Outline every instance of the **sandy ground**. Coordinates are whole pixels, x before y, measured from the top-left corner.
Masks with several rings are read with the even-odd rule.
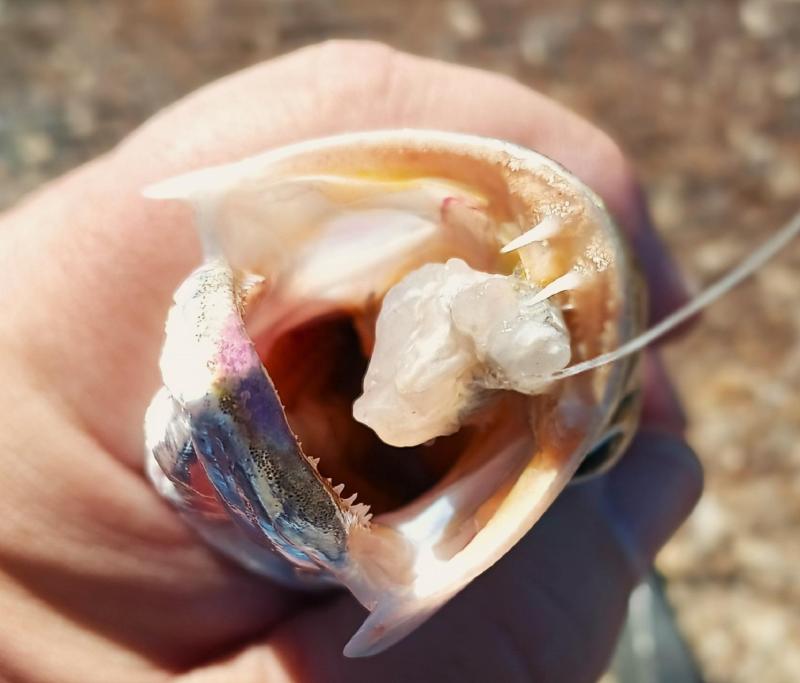
[[[774,230],[800,203],[800,8],[798,0],[762,0],[693,2],[458,0],[339,0],[143,0],[0,0],[0,207],[49,178],[105,150],[153,112],[210,79],[293,48],[329,37],[373,37],[415,52],[489,68],[512,75],[583,113],[618,138],[633,160],[648,191],[656,222],[694,285],[708,282]],[[778,683],[800,681],[800,343],[800,311],[795,296],[800,284],[800,243],[706,314],[696,330],[669,350],[666,357],[687,403],[691,438],[707,470],[707,491],[695,514],[658,560],[685,632],[709,681]]]

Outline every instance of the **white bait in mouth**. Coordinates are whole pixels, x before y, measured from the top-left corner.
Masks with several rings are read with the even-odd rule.
[[[155,485],[210,544],[248,568],[293,585],[345,585],[371,613],[344,651],[351,655],[373,654],[399,640],[510,549],[531,527],[578,470],[606,467],[626,445],[636,425],[639,390],[635,352],[656,335],[642,332],[644,293],[622,236],[596,196],[560,166],[534,152],[497,140],[431,131],[405,130],[350,134],[293,145],[235,163],[194,172],[147,189],[148,197],[183,200],[193,205],[206,259],[180,286],[168,316],[161,365],[163,384],[145,416],[149,473]],[[700,305],[723,292],[780,247],[778,238],[720,284]],[[654,331],[659,335],[700,307],[694,302]],[[779,238],[787,241],[800,227],[793,224]]]
[[[364,393],[354,402],[354,418],[370,427],[383,442],[394,446],[414,446],[457,431],[471,407],[490,391],[507,390],[532,395],[543,392],[551,373],[566,366],[570,357],[569,335],[559,310],[547,300],[536,300],[540,290],[519,277],[477,272],[460,259],[450,259],[444,264],[428,264],[406,276],[385,295],[376,327],[376,341],[364,381]]]

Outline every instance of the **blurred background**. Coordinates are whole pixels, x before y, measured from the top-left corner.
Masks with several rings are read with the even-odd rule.
[[[0,209],[43,182],[104,151],[158,109],[209,80],[299,46],[331,37],[377,38],[405,50],[507,73],[582,113],[619,140],[637,167],[649,196],[656,223],[695,287],[712,280],[773,232],[800,204],[800,0],[659,0],[441,0],[0,0]],[[707,489],[693,516],[657,560],[679,623],[708,682],[800,682],[800,304],[800,243],[707,312],[696,329],[665,353],[686,403],[692,441],[706,467]]]

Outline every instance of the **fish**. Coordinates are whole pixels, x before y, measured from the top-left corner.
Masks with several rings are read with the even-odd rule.
[[[201,169],[145,188],[145,197],[190,204],[204,260],[179,286],[167,316],[160,367],[163,383],[145,413],[146,469],[152,483],[205,542],[246,569],[292,587],[315,591],[344,586],[370,612],[344,649],[347,656],[370,656],[404,638],[507,552],[530,530],[569,482],[604,472],[621,456],[636,430],[641,402],[640,351],[756,270],[800,232],[800,216],[720,281],[654,327],[646,330],[646,289],[624,235],[598,196],[565,168],[536,152],[498,139],[441,131],[401,129],[349,133],[297,143],[224,165]]]

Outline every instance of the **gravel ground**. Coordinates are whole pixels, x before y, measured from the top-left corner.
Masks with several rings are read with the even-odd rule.
[[[406,50],[506,72],[583,113],[615,136],[633,159],[651,198],[655,219],[694,285],[710,281],[776,228],[800,203],[800,4],[799,0],[688,1],[466,0],[339,0],[140,0],[0,0],[0,207],[44,181],[105,150],[158,108],[211,79],[292,48],[329,37],[368,37],[387,41]],[[800,681],[800,369],[799,244],[708,312],[693,332],[669,350],[666,357],[685,399],[691,424],[690,438],[707,468],[707,492],[691,519],[659,558],[679,620],[709,681],[779,683]]]

